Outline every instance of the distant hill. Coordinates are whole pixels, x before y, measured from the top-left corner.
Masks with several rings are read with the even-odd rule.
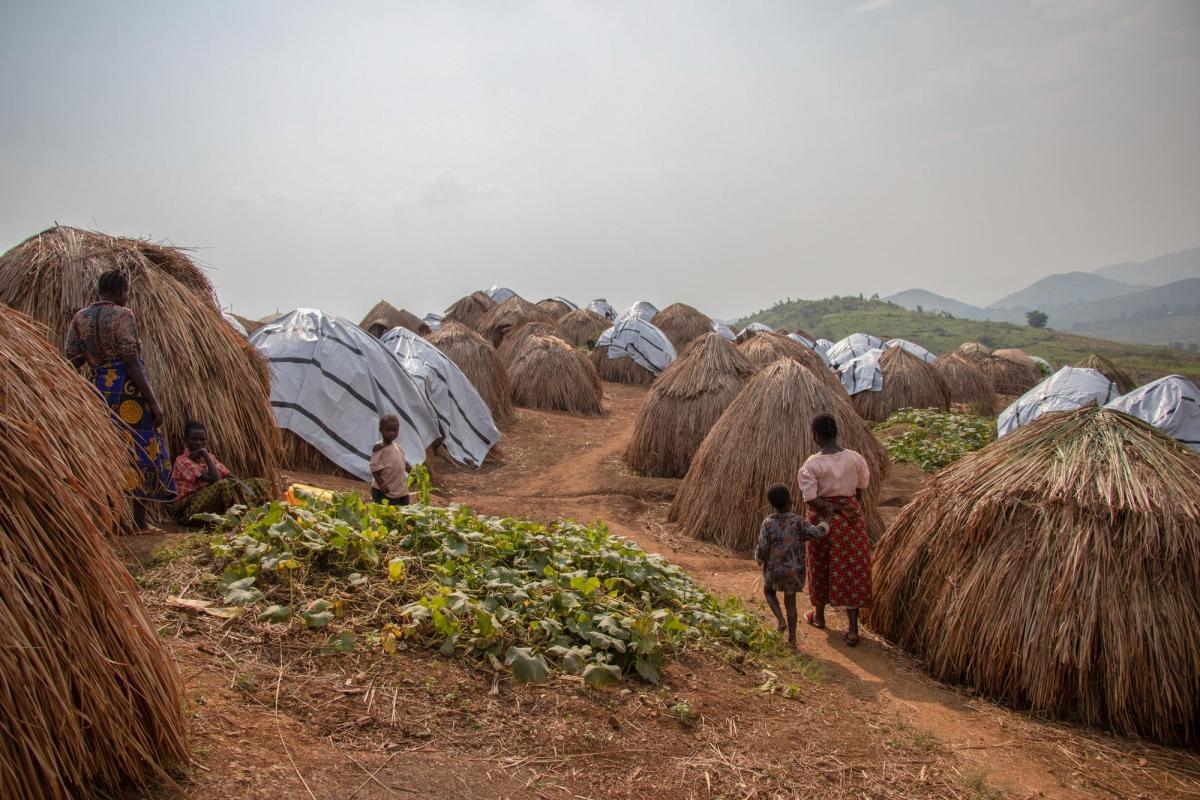
[[[883,302],[893,303],[909,310],[929,312],[945,312],[956,318],[1024,323],[1024,313],[1007,309],[987,309],[933,293],[923,289],[911,289],[882,298]]]
[[[1148,322],[1200,310],[1200,277],[1187,279],[1129,294],[1087,302],[1070,304],[1048,309],[1050,327],[1081,332],[1116,328],[1116,322],[1128,328],[1142,322]],[[1185,341],[1200,341],[1200,327],[1197,327]],[[1138,333],[1133,334],[1139,337],[1129,341],[1156,341]],[[1157,343],[1165,343],[1173,339],[1165,339]]]
[[[1094,274],[1121,282],[1154,286],[1159,286],[1191,278],[1200,278],[1200,247],[1195,247],[1142,262],[1126,262],[1109,266],[1096,270]]]
[[[1093,273],[1079,272],[1071,272],[1052,275],[1042,279],[989,305],[990,309],[1016,309],[1023,310],[1040,309],[1046,311],[1054,307],[1074,303],[1111,298],[1140,291],[1148,287],[1144,285],[1135,285],[1107,278]]]

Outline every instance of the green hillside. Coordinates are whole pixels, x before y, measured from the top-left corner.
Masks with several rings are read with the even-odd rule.
[[[940,355],[968,341],[978,341],[994,348],[1018,348],[1047,359],[1056,367],[1077,362],[1093,352],[1106,356],[1144,382],[1173,372],[1200,381],[1200,354],[1161,347],[1117,343],[1048,329],[1039,329],[1003,323],[956,319],[935,314],[911,311],[890,303],[853,297],[834,297],[815,301],[793,300],[783,301],[738,321],[739,327],[754,321],[762,322],[777,328],[802,329],[814,335],[835,341],[853,332],[863,332],[886,338],[904,338],[915,342]]]

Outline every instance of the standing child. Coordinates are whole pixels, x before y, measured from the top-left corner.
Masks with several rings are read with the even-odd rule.
[[[823,521],[816,525],[810,524],[799,515],[792,512],[790,492],[786,485],[776,484],[767,489],[767,498],[775,512],[763,520],[756,550],[756,560],[763,565],[764,596],[776,618],[780,632],[787,630],[789,646],[795,647],[797,620],[796,593],[804,589],[806,577],[806,542],[826,536],[829,531],[829,522]],[[787,615],[786,624],[777,595],[779,591],[783,592]]]
[[[379,429],[381,440],[374,445],[369,467],[373,477],[371,491],[372,501],[376,503],[386,502],[392,505],[409,505],[410,495],[407,479],[410,466],[402,449],[397,442],[400,424],[399,417],[389,414],[380,418]]]

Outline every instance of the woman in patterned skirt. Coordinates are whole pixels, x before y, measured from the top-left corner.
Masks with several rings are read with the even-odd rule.
[[[129,283],[125,273],[114,270],[101,274],[98,283],[99,301],[77,312],[68,327],[64,355],[76,369],[87,366],[90,376],[123,435],[129,454],[129,465],[124,490],[132,496],[135,524],[139,532],[150,530],[145,520],[147,502],[171,502],[175,497],[168,450],[161,432],[163,413],[151,388],[142,359],[134,314],[126,305],[129,299]]]
[[[870,472],[865,460],[859,453],[838,446],[837,422],[832,416],[823,415],[813,419],[812,432],[820,451],[806,460],[799,473],[799,485],[809,510],[810,521],[830,519],[830,532],[827,537],[808,542],[809,592],[812,609],[804,615],[807,622],[817,628],[825,628],[825,610],[827,605],[845,609],[848,617],[847,646],[856,646],[859,641],[858,621],[859,609],[872,605],[870,542],[860,500],[861,492],[869,486]]]

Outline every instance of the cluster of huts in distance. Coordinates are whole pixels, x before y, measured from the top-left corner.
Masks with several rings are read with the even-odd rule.
[[[0,546],[32,566],[32,573],[0,558],[0,613],[20,642],[0,651],[0,671],[23,715],[92,700],[49,662],[67,660],[111,702],[87,710],[92,729],[45,731],[38,741],[5,738],[1,758],[21,766],[0,777],[1,794],[44,793],[38,777],[56,771],[67,787],[151,781],[185,750],[176,679],[105,536],[123,523],[109,456],[121,448],[103,411],[59,355],[68,320],[94,298],[96,277],[112,267],[128,273],[146,360],[168,420],[168,442],[178,453],[184,419],[203,417],[233,471],[276,479],[282,466],[365,478],[377,417],[394,412],[403,420],[401,442],[414,463],[438,453],[462,465],[482,466],[518,407],[587,416],[604,414],[604,381],[648,386],[624,459],[636,474],[681,479],[668,518],[694,537],[745,552],[753,546],[767,484],[790,481],[814,447],[807,425],[819,413],[836,416],[843,444],[865,455],[874,478],[864,500],[876,553],[876,604],[866,621],[875,631],[921,658],[933,674],[1008,703],[1168,743],[1200,742],[1200,488],[1197,387],[1177,375],[1138,388],[1117,366],[1098,356],[1057,371],[1033,356],[968,344],[938,358],[917,343],[856,333],[837,342],[754,323],[737,332],[681,302],[659,309],[643,301],[620,313],[603,299],[581,306],[559,296],[533,303],[502,287],[472,293],[424,319],[382,301],[358,324],[316,309],[298,309],[257,322],[223,313],[209,280],[182,250],[58,226],[32,237],[0,257],[0,345],[7,363],[0,399],[0,492],[9,510]],[[1000,439],[938,473],[886,531],[877,504],[890,461],[870,425],[908,407],[970,410],[999,418]],[[76,611],[66,634],[55,610],[29,602],[31,573],[62,590]],[[121,718],[112,697],[142,697],[139,721]]]

